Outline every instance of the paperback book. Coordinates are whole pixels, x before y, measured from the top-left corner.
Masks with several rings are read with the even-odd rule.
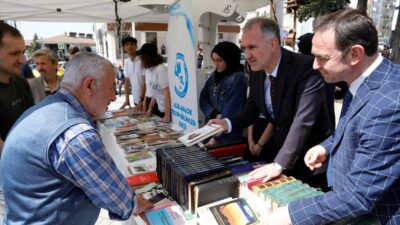
[[[228,202],[213,206],[209,208],[218,225],[251,225],[259,223],[259,221],[257,217],[253,211],[250,207],[245,199],[239,198]]]
[[[145,150],[144,151],[136,152],[131,153],[125,156],[125,157],[128,162],[132,162],[137,161],[148,158],[150,158],[153,156],[148,152],[150,151]]]
[[[220,125],[212,124],[210,125],[206,125],[201,128],[198,129],[190,132],[179,138],[180,141],[184,144],[189,147],[202,141],[207,138],[212,136],[222,131],[223,129]]]

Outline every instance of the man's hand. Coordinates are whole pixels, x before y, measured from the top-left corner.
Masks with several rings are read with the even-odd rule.
[[[140,112],[143,111],[143,102],[138,102],[135,106],[135,110],[136,112]]]
[[[162,117],[162,122],[165,123],[171,122],[171,116],[169,114],[165,114],[163,118]]]
[[[262,148],[259,144],[257,144],[253,143],[255,142],[250,143],[249,141],[249,147],[250,153],[254,156],[259,156],[260,152],[261,154]]]
[[[285,207],[281,207],[269,213],[264,217],[266,218],[261,218],[262,222],[263,225],[292,225],[289,213],[288,206],[283,206]]]
[[[327,157],[326,154],[326,150],[323,146],[319,145],[317,145],[308,150],[304,158],[304,159],[306,166],[310,168],[310,170],[313,170],[322,166],[323,162],[325,162]]]
[[[129,100],[126,100],[120,108],[120,109],[124,109],[127,105],[130,109],[131,107]]]
[[[134,215],[137,215],[143,212],[147,209],[152,208],[154,205],[149,201],[144,198],[143,197],[141,194],[137,194],[139,195],[136,195],[136,203],[138,204],[134,213]]]
[[[272,179],[281,175],[283,171],[281,169],[277,169],[277,168],[275,165],[275,163],[271,163],[256,169],[249,173],[250,178],[254,179],[258,179],[264,177],[265,177],[263,181],[264,182],[266,182]]]
[[[152,115],[152,111],[151,110],[147,110],[146,114],[144,115],[147,117],[151,117]]]
[[[219,125],[223,128],[221,132],[218,133],[214,136],[218,136],[228,131],[228,125],[226,121],[227,120],[221,119],[212,119],[208,121],[207,125],[215,124]]]

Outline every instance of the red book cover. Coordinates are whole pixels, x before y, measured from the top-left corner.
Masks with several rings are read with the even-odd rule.
[[[129,185],[131,186],[135,186],[147,184],[152,182],[156,182],[160,180],[159,179],[156,173],[157,172],[149,172],[147,173],[143,173],[126,177],[127,180]]]
[[[242,157],[244,154],[246,146],[246,144],[238,144],[240,145],[225,146],[227,147],[218,148],[210,150],[208,152],[213,155],[219,158],[221,157],[230,156],[235,156]]]
[[[262,177],[262,178],[250,180],[243,182],[246,187],[247,187],[250,191],[252,187],[259,184],[263,183],[263,179],[265,179],[265,177]]]

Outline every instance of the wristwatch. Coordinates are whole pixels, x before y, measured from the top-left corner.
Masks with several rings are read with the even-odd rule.
[[[139,102],[143,102],[144,99],[141,97],[139,98]]]

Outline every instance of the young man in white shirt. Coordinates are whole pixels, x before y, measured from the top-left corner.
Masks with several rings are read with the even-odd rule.
[[[124,51],[128,54],[129,58],[125,60],[124,65],[124,69],[125,81],[125,101],[121,107],[121,108],[125,108],[127,106],[131,107],[129,97],[130,92],[132,91],[133,101],[136,108],[138,111],[146,110],[146,106],[143,103],[146,88],[145,83],[144,71],[142,67],[140,58],[136,55],[137,47],[137,40],[134,38],[129,36],[122,39],[122,43]]]

